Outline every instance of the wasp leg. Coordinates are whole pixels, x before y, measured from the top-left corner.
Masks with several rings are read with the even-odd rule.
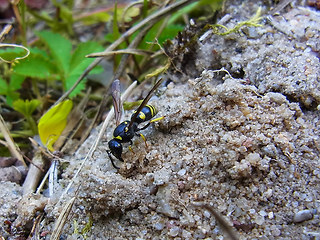
[[[119,167],[115,165],[114,160],[111,154],[111,151],[107,150],[107,153],[110,159],[112,164],[115,169],[121,169]],[[121,158],[119,159],[117,159],[123,162],[125,161]]]
[[[129,142],[129,144],[130,144],[128,148],[129,148],[129,149],[134,155],[134,152],[132,148],[133,143],[131,139]]]
[[[132,148],[130,144],[129,147],[128,147],[131,152],[134,153],[134,152]]]
[[[148,146],[145,136],[141,133],[136,134],[139,136],[144,140],[146,148],[148,148]]]
[[[154,122],[159,121],[165,118],[165,116],[160,117],[155,119],[150,120],[146,125],[141,128],[138,128],[137,131],[140,131],[145,129],[150,126],[150,124]]]
[[[159,121],[165,118],[165,116],[160,116],[162,117],[156,118],[151,120],[150,123],[154,122]]]

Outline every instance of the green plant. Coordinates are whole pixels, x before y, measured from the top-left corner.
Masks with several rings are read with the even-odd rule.
[[[36,99],[34,99],[30,100],[32,101],[19,99],[13,102],[13,109],[21,113],[26,119],[32,132],[34,135],[37,134],[37,128],[36,123],[32,116],[33,113],[41,103],[40,101]]]
[[[0,77],[0,94],[6,96],[6,103],[10,106],[12,107],[13,102],[18,99],[19,99],[20,94],[16,91],[20,89],[22,84],[24,80],[24,78],[25,77],[13,74],[12,74],[8,82],[4,80],[4,79]]]
[[[76,80],[93,60],[91,59],[85,58],[85,55],[94,51],[99,51],[103,49],[97,42],[90,42],[80,43],[75,50],[72,50],[72,42],[63,37],[59,34],[48,31],[43,31],[36,34],[45,45],[48,48],[49,52],[47,52],[38,48],[31,48],[29,57],[19,61],[18,63],[13,66],[13,73],[25,77],[30,77],[34,79],[47,81],[48,85],[52,87],[59,86],[56,81],[61,81],[63,90],[64,91],[68,90],[73,85]],[[75,96],[85,88],[85,81],[82,81],[71,94],[70,97]],[[102,71],[102,68],[97,67],[92,73],[98,73]]]
[[[261,27],[262,25],[258,23],[262,20],[261,13],[261,8],[259,7],[255,15],[246,21],[240,22],[235,26],[231,29],[229,29],[223,25],[218,24],[210,25],[210,28],[212,28],[213,32],[214,33],[222,36],[227,35],[231,33],[239,31],[243,26],[256,27]],[[220,31],[219,28],[221,28],[225,31]]]

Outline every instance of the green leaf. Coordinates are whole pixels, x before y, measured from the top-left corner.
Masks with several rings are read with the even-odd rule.
[[[68,90],[71,88],[80,76],[82,72],[83,71],[77,71],[76,73],[69,76],[67,78],[65,82],[65,89]],[[86,79],[83,79],[77,86],[69,95],[71,98],[75,96],[83,90],[85,89],[86,81]],[[103,68],[101,66],[97,66],[92,70],[91,70],[90,74],[98,74],[102,72],[103,72]]]
[[[8,91],[9,87],[6,81],[4,80],[0,77],[0,94],[5,95],[6,95],[6,94]]]
[[[184,15],[189,13],[193,11],[196,7],[197,9],[198,3],[196,2],[194,3],[192,3],[180,9],[174,13],[173,13],[168,22],[168,25],[170,25],[174,23],[180,18]]]
[[[148,0],[144,0],[143,3],[143,11],[142,9],[143,15],[142,13],[143,18],[146,18],[148,14],[148,7],[149,3]]]
[[[18,111],[19,112],[25,116],[26,118],[32,115],[32,114],[40,104],[41,103],[40,101],[36,99],[34,99],[30,100],[32,101],[19,99],[13,102],[13,106],[14,110]]]
[[[113,40],[116,41],[120,36],[121,35],[119,30],[118,23],[118,17],[120,14],[118,15],[118,10],[119,10],[117,6],[117,2],[115,2],[114,6],[113,23]],[[121,56],[119,55],[115,55],[114,58],[114,65],[117,66],[118,66],[121,60]],[[122,42],[118,47],[118,49],[125,49],[127,46],[125,42]]]
[[[103,72],[104,70],[102,66],[99,65],[97,66],[91,70],[89,75],[94,74],[99,74]]]
[[[80,43],[77,48],[74,52],[71,58],[69,69],[70,70],[66,79],[65,80],[65,88],[66,90],[70,89],[80,76],[83,72],[94,60],[93,58],[86,58],[85,56],[90,53],[95,52],[103,51],[103,47],[96,42],[94,42],[88,41],[90,42]],[[85,89],[85,82],[86,81],[82,80],[79,85],[75,88],[70,95],[70,97],[72,97],[76,95],[84,89]],[[101,68],[96,68],[90,73],[92,74],[101,72],[102,68],[100,67]]]
[[[60,5],[59,7],[60,11],[60,15],[61,19],[65,21],[65,22],[69,24],[67,25],[72,25],[73,23],[73,17],[71,9],[61,4]]]
[[[91,15],[85,17],[80,20],[86,25],[91,25],[103,22],[107,22],[110,21],[111,17],[111,15],[107,12],[98,12]]]
[[[6,62],[13,62],[18,59],[22,59],[27,57],[29,54],[29,53],[28,49],[22,46],[13,44],[0,44],[0,59]]]
[[[25,80],[25,77],[20,75],[14,74],[12,74],[11,77],[9,84],[9,89],[13,91],[16,90],[20,89],[24,80]]]
[[[14,65],[13,69],[13,73],[14,73],[29,77],[33,77],[41,79],[45,79],[49,77],[52,73],[54,73],[56,69],[54,65],[40,54],[35,54],[31,53],[28,58],[21,60],[16,64]]]
[[[123,21],[127,23],[130,23],[139,17],[141,17],[141,11],[140,7],[131,6],[130,8],[125,11],[124,15],[122,15]],[[118,11],[119,12],[119,8]],[[122,12],[124,12],[123,10]],[[121,14],[117,14],[119,15]],[[143,18],[145,18],[144,16]]]
[[[53,107],[44,114],[39,121],[38,126],[38,130],[41,141],[50,151],[54,151],[53,146],[54,142],[59,138],[67,123],[67,118],[72,108],[73,104],[71,100],[66,100],[57,105]]]
[[[70,89],[74,84],[77,80],[79,78],[80,74],[76,74],[78,75],[74,75],[68,76],[65,82],[65,86],[66,90]],[[83,79],[70,94],[69,97],[71,98],[75,96],[83,90],[85,89],[85,85],[86,83],[85,79]]]
[[[167,71],[171,64],[170,61],[168,61],[165,66],[159,68],[154,70],[150,73],[145,76],[146,79],[153,77],[155,77],[166,71]]]
[[[51,60],[48,54],[45,50],[37,48],[38,47],[35,47],[30,50],[32,54],[41,55],[43,58],[49,60],[47,61],[51,61]]]
[[[113,22],[113,32],[112,30],[113,34],[114,40],[118,39],[120,36],[120,32],[118,26],[118,13],[117,2],[115,2],[114,7]]]
[[[1,77],[0,80],[0,94],[5,95],[6,95],[6,103],[10,106],[12,107],[13,106],[13,102],[19,98],[19,93],[18,93],[14,91],[20,89],[23,82],[25,78],[24,76],[20,76],[15,74],[12,74],[10,79],[9,84],[4,80]]]
[[[6,95],[6,100],[7,104],[11,107],[13,107],[13,102],[17,100],[18,98],[19,100],[20,95],[19,93],[12,91],[8,91]]]
[[[21,113],[26,119],[29,125],[30,129],[34,135],[37,134],[37,130],[36,123],[32,116],[32,114],[41,103],[40,101],[36,99],[34,99],[30,100],[32,101],[19,99],[13,102],[13,109]]]
[[[103,51],[104,48],[99,44],[96,42],[89,41],[89,42],[80,43],[72,55],[69,68],[69,74],[72,74],[80,72],[80,74],[95,60],[91,58],[86,58],[85,56],[93,52],[98,52]]]
[[[58,66],[59,71],[62,75],[67,73],[69,69],[68,69],[71,56],[72,45],[70,41],[66,39],[59,34],[48,31],[42,31],[37,34],[47,45],[49,48],[52,55]]]
[[[180,31],[183,31],[184,27],[183,25],[175,24],[171,24],[167,26],[160,35],[158,39],[159,43],[162,44],[167,40],[171,40],[175,38]]]
[[[110,43],[114,42],[114,38],[112,33],[107,33],[104,38],[108,43]]]
[[[198,6],[209,5],[212,9],[213,13],[214,12],[222,8],[223,4],[223,3],[225,0],[202,0],[198,2]]]
[[[158,35],[159,31],[160,28],[163,22],[163,20],[161,20],[152,26],[152,27],[147,33],[146,35],[139,45],[139,48],[142,49],[149,49],[150,47],[150,43],[156,42],[155,41],[155,37]],[[131,38],[134,39],[139,33],[137,32],[133,34]],[[141,58],[137,56],[136,58],[138,59]]]

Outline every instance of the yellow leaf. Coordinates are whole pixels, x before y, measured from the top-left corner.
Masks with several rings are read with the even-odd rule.
[[[68,115],[72,108],[73,104],[74,103],[70,100],[66,100],[55,106],[48,111],[43,115],[39,121],[38,126],[38,130],[40,137],[41,141],[50,151],[54,151],[53,146],[52,146],[58,138],[59,138],[67,123],[67,119]]]
[[[150,73],[145,76],[145,79],[148,79],[152,77],[155,77],[166,71],[167,71],[171,64],[171,63],[172,62],[168,61],[165,66],[159,68]]]

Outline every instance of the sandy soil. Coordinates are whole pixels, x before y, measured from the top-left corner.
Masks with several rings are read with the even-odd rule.
[[[165,76],[168,84],[160,87],[151,103],[159,110],[158,116],[165,116],[164,120],[156,122],[142,133],[147,137],[148,148],[140,138],[134,138],[133,153],[124,145],[124,163],[119,171],[114,170],[108,158],[106,142],[102,142],[95,153],[94,160],[86,164],[75,184],[81,183],[70,218],[62,235],[64,239],[224,239],[224,233],[216,220],[209,211],[193,206],[194,201],[208,203],[234,227],[239,239],[319,239],[320,179],[319,159],[320,149],[319,131],[320,105],[319,54],[320,12],[301,3],[295,3],[282,11],[280,16],[273,17],[272,24],[265,20],[260,28],[246,27],[239,33],[222,36],[196,31],[196,27],[189,27],[187,37],[198,36],[191,50],[187,48],[174,61],[175,67]],[[71,160],[69,167],[62,172],[56,196],[50,199],[37,195],[21,201],[21,188],[12,182],[1,183],[0,200],[0,218],[2,224],[6,220],[25,226],[37,210],[44,209],[45,216],[40,225],[42,233],[49,239],[54,223],[62,209],[62,204],[56,204],[62,192],[74,174],[97,135],[96,130]],[[226,16],[219,22],[231,28],[237,22],[246,20],[257,11],[258,6],[263,6],[263,11],[267,12],[269,7],[258,1],[230,1],[226,6]],[[170,49],[176,49],[188,40],[179,38]],[[108,129],[105,137],[106,141],[112,138],[114,123]],[[93,223],[88,232],[82,231],[90,218]],[[9,236],[4,225],[0,230],[3,236]],[[222,67],[228,70],[232,76],[223,71],[216,72]]]

